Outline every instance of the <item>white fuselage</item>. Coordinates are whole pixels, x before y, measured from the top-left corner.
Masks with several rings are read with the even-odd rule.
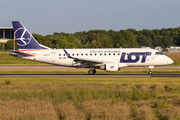
[[[27,59],[46,63],[51,64],[63,66],[75,66],[94,67],[109,63],[117,63],[119,68],[131,66],[150,66],[165,65],[172,64],[173,62],[174,61],[165,55],[159,53],[159,51],[153,49],[135,48],[108,48],[106,49],[66,49],[66,50],[70,55],[71,57],[75,58],[86,59],[94,61],[102,61],[102,63],[98,64],[96,64],[89,62],[79,62],[74,61],[74,59],[68,58],[66,54],[63,49],[50,49],[31,51],[23,51],[24,53],[33,54],[33,56],[25,57],[27,56],[17,56],[19,57]]]

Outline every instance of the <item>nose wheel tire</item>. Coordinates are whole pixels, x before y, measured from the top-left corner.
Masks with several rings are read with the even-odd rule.
[[[149,73],[151,76],[152,74],[152,72],[150,68]]]
[[[152,75],[152,71],[149,71],[149,74]]]

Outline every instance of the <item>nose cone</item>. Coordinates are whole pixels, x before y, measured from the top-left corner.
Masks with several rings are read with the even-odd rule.
[[[168,64],[173,64],[175,62],[170,58],[168,58],[167,61]]]

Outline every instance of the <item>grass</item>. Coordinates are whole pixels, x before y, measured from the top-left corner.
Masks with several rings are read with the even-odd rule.
[[[180,95],[179,97],[180,91],[180,78],[0,78],[0,119],[52,119],[56,120],[67,119],[80,119],[84,120],[95,119],[149,119],[180,119],[180,101],[179,103]],[[11,84],[5,84],[8,80]]]
[[[61,120],[78,119],[82,120],[101,119],[130,119],[128,120],[135,119],[139,120],[144,119],[154,120],[158,119],[165,120],[171,119],[176,120],[180,119],[180,79],[178,78],[0,78],[0,119],[4,119],[8,120],[15,119],[28,119],[33,120],[46,119]],[[87,74],[88,69],[78,69],[78,70],[71,68],[66,69],[52,68],[45,69],[41,68],[0,68],[0,74],[13,74],[11,73],[18,74],[16,73],[27,74]],[[50,66],[43,63],[41,63],[22,59],[10,56],[8,53],[0,53],[0,66]],[[137,73],[148,74],[148,68],[122,68],[120,72],[116,72],[114,73],[97,70],[97,74],[122,74]],[[180,66],[180,53],[164,53],[175,61],[171,66]],[[180,69],[155,69],[153,69],[153,74],[170,73],[180,73]]]

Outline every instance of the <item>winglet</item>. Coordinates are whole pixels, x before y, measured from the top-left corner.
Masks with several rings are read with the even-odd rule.
[[[68,58],[74,58],[72,57],[71,57],[69,53],[64,49],[63,49]]]

